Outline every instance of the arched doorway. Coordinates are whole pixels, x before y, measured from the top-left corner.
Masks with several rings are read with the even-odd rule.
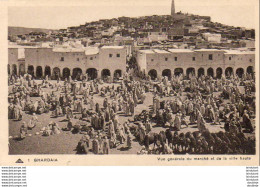
[[[25,73],[25,65],[24,64],[20,64],[19,67],[19,74],[23,76]]]
[[[8,63],[8,75],[10,75],[10,65]]]
[[[91,80],[92,80],[96,79],[98,74],[96,69],[94,68],[90,68],[88,69],[87,69],[86,73],[88,74],[88,78]]]
[[[155,80],[157,77],[157,71],[154,69],[153,69],[149,71],[148,74],[151,78],[151,80]]]
[[[108,79],[109,76],[111,76],[110,70],[108,69],[103,69],[101,73],[101,77],[103,80]]]
[[[207,72],[207,76],[214,77],[214,72],[213,68],[208,68]]]
[[[14,64],[12,66],[12,74],[17,75],[17,66],[18,65]]]
[[[174,75],[177,76],[181,75],[182,73],[183,75],[183,69],[181,68],[176,68],[174,71]]]
[[[243,78],[242,77],[244,73],[244,69],[242,68],[238,68],[236,71],[236,76],[237,74],[239,78]]]
[[[249,74],[253,74],[254,73],[253,66],[249,66],[248,68],[247,66],[247,73]]]
[[[44,74],[46,78],[46,76],[50,77],[51,75],[51,68],[48,66],[46,66],[45,69],[45,73]]]
[[[36,78],[42,78],[43,74],[42,67],[41,66],[37,66],[36,69]]]
[[[222,68],[221,69],[220,67],[216,69],[216,77],[219,79],[221,79],[223,73]]]
[[[233,73],[233,68],[229,67],[227,68],[226,68],[225,72],[225,76],[228,77],[232,75]]]
[[[115,70],[114,73],[114,79],[119,80],[119,79],[122,75],[122,71],[118,69],[119,70]]]
[[[31,65],[29,65],[28,68],[27,73],[31,75],[32,76],[34,76],[34,67]]]
[[[53,70],[53,79],[58,80],[56,79],[60,78],[60,69],[57,67],[56,66]]]
[[[167,76],[169,81],[171,78],[171,70],[170,69],[166,69],[162,71],[162,75],[163,77]]]
[[[196,75],[195,74],[195,69],[193,68],[188,68],[186,71],[186,76],[188,77]]]
[[[198,71],[198,77],[202,77],[200,76],[205,75],[205,73],[204,68],[199,68]]]
[[[82,71],[80,68],[74,68],[72,74],[72,78],[78,80],[80,80],[81,79]]]
[[[70,74],[70,69],[69,68],[65,68],[64,67],[63,72],[62,74],[64,79],[67,78],[69,78]]]

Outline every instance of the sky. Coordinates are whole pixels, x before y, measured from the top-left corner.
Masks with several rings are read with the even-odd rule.
[[[37,28],[57,29],[66,28],[70,26],[77,26],[92,21],[96,21],[100,19],[105,19],[116,18],[122,16],[137,17],[151,15],[169,15],[171,11],[171,4],[172,0],[91,0],[80,1],[78,0],[71,1],[59,0],[54,1],[46,0],[44,4],[36,1],[27,0],[28,3],[10,3],[8,10],[8,26],[15,26]],[[205,16],[211,16],[212,21],[234,26],[245,27],[249,29],[255,28],[258,3],[257,0],[175,0],[175,6],[176,12],[181,11],[184,13],[190,13]]]

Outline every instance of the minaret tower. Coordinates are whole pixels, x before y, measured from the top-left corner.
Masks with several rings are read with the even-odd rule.
[[[171,16],[174,16],[175,14],[175,5],[174,0],[172,0],[171,11]]]

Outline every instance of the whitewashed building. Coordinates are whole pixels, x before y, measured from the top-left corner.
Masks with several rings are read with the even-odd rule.
[[[126,72],[126,51],[125,47],[121,46],[105,46],[100,48],[83,48],[79,49],[75,48],[48,48],[28,47],[24,49],[24,70],[14,72],[16,74],[21,74],[28,73],[35,76],[37,78],[41,78],[47,75],[55,79],[59,77],[64,78],[71,76],[74,78],[80,74],[86,75],[86,72],[91,79],[97,78],[101,78],[105,76],[113,77],[117,74],[121,76]],[[18,60],[18,49],[14,48],[9,48],[9,59],[8,66],[10,70],[9,73],[13,73],[13,68],[14,66],[19,67]]]
[[[221,34],[217,34],[207,33],[203,33],[202,35],[205,40],[209,42],[216,43],[220,43],[221,41]]]
[[[163,50],[154,49],[150,50],[139,50],[137,53],[137,62],[140,69],[143,72],[147,75],[149,75],[154,79],[158,77],[164,76],[168,76],[169,78],[173,75],[183,74],[185,77],[192,73],[197,76],[206,75],[219,78],[223,75],[229,75],[234,73],[241,76],[245,73],[253,73],[255,66],[255,52],[253,51],[224,50],[210,49],[191,50],[189,49],[173,49]]]

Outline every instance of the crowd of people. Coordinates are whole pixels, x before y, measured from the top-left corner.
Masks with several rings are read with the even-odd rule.
[[[134,141],[141,147],[137,154],[255,154],[255,141],[253,120],[256,114],[255,97],[255,80],[251,74],[246,74],[242,78],[232,75],[227,78],[215,79],[209,76],[196,77],[192,74],[187,77],[182,75],[161,78],[152,82],[150,77],[136,78],[126,73],[118,84],[105,84],[102,80],[96,79],[92,81],[80,80],[73,80],[70,76],[64,80],[51,81],[47,75],[41,82],[34,79],[31,75],[17,76],[13,75],[9,77],[8,117],[10,120],[21,121],[20,139],[24,139],[30,130],[40,125],[37,116],[46,113],[52,118],[63,118],[68,125],[61,129],[59,124],[48,119],[44,121],[45,125],[40,132],[42,136],[58,135],[63,132],[70,132],[74,134],[82,134],[82,138],[80,139],[76,148],[78,154],[110,154],[112,149],[119,148],[123,150],[131,150]],[[144,105],[148,93],[153,95],[151,106],[138,115],[135,110],[138,105]],[[30,115],[30,121],[23,120],[24,115]],[[218,127],[219,132],[210,132],[213,127]]]
[[[154,150],[149,150],[149,144],[153,143],[158,146],[156,141],[160,142],[157,152],[169,153],[214,154],[255,154],[255,139],[251,137],[246,138],[245,133],[254,133],[254,127],[251,120],[255,118],[255,96],[252,94],[255,90],[254,78],[248,74],[240,78],[236,76],[231,76],[227,79],[223,77],[220,79],[215,80],[211,77],[202,76],[198,78],[191,75],[187,81],[181,76],[172,78],[170,83],[165,76],[160,83],[154,85],[154,95],[151,115],[146,112],[141,115],[144,124],[148,124],[154,121],[157,125],[168,129],[158,134],[151,134],[146,137],[147,133],[147,125],[140,125],[137,135],[144,146],[141,152],[144,153],[154,152]],[[181,129],[189,127],[191,125],[196,125],[199,133],[195,135],[188,131],[187,133],[178,133]],[[210,126],[221,126],[223,123],[225,132],[213,133],[209,131]],[[172,142],[171,138],[166,138],[167,136],[174,137]],[[245,92],[241,91],[244,85]],[[148,125],[148,132],[151,131]],[[171,96],[171,100],[166,98]]]

